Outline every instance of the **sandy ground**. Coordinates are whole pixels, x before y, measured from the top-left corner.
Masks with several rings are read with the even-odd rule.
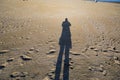
[[[67,17],[71,23],[72,45],[73,46],[70,52],[70,61],[69,80],[120,80],[120,4],[116,3],[106,3],[100,2],[96,3],[92,1],[72,0],[0,0],[0,80],[54,80],[56,63],[59,52],[59,46],[58,44],[62,29],[61,25],[65,18]],[[24,60],[21,56],[26,55],[31,60]],[[62,80],[63,76],[63,69],[60,76],[60,80]],[[49,52],[53,49],[53,53]],[[27,73],[22,75],[21,77],[21,73]]]

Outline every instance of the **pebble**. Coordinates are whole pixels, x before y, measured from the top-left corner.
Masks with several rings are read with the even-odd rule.
[[[93,46],[88,47],[93,50],[94,49],[96,48]]]
[[[104,55],[108,57],[113,57],[113,53],[105,52],[103,52]]]
[[[13,72],[13,74],[12,72],[10,76],[13,78],[20,77],[26,77],[28,74],[28,72]]]
[[[71,56],[70,58],[69,56],[69,60],[72,60]]]
[[[23,37],[18,37],[18,39],[23,39]]]
[[[29,40],[30,38],[31,37],[26,37],[26,40]]]
[[[8,53],[10,51],[8,50],[0,50],[0,54]]]
[[[118,60],[118,57],[114,56],[113,58],[114,60]]]
[[[70,51],[70,54],[75,55],[79,55],[81,54],[76,52]]]
[[[107,71],[105,70],[101,73],[105,76],[107,75]]]
[[[55,73],[55,68],[54,68],[50,70],[50,73]]]
[[[21,77],[14,77],[16,78],[12,79],[13,80],[21,80]]]
[[[103,66],[99,66],[101,67],[88,67],[88,70],[92,71],[96,71],[103,72],[104,71]]]
[[[95,52],[96,50],[96,52],[100,50],[98,49],[94,49]]]
[[[34,52],[32,51],[27,51],[28,54],[32,54]]]
[[[15,58],[10,58],[6,61],[8,62],[12,62],[14,59]]]
[[[55,68],[54,68],[52,69],[51,69],[49,73],[47,73],[48,80],[52,80],[51,79],[53,80],[55,76],[54,72],[55,74]],[[44,78],[43,80],[45,80]],[[46,79],[47,79],[47,78],[46,77]]]
[[[70,66],[70,69],[73,69],[73,66]]]
[[[104,71],[102,67],[100,67],[99,66],[98,71],[103,72]]]
[[[21,63],[18,65],[22,66],[25,64]]]
[[[117,47],[110,46],[112,47],[108,47],[108,50],[112,51],[117,49],[115,48]]]
[[[120,61],[118,60],[114,60],[114,63],[120,65]]]
[[[69,66],[72,66],[72,63],[69,63]]]
[[[5,63],[0,65],[0,69],[2,69],[6,67],[8,65]]]
[[[21,72],[21,77],[26,77],[28,74],[28,72]]]
[[[48,76],[43,79],[44,80],[50,80]]]
[[[51,54],[56,52],[56,50],[54,49],[52,49],[47,53]]]
[[[50,49],[54,49],[56,48],[52,45],[51,44]]]
[[[88,49],[88,47],[87,47],[83,49],[82,52],[83,53],[85,53]]]
[[[104,66],[102,65],[99,66],[102,68],[104,68]]]
[[[104,50],[106,49],[102,50],[102,52],[108,52],[108,50]]]
[[[41,51],[39,49],[35,49],[36,53],[37,52]]]
[[[14,72],[10,75],[12,78],[19,77],[21,76],[21,73],[19,72]]]
[[[54,75],[51,73],[46,74],[49,76],[50,76]]]
[[[51,80],[54,80],[55,75],[53,75],[49,77]]]
[[[89,65],[88,70],[93,71],[94,70],[92,66],[91,68]]]
[[[97,52],[95,56],[98,56],[98,54]]]
[[[75,62],[71,61],[69,62],[72,64]]]
[[[30,51],[34,51],[36,49],[33,47],[28,50]]]
[[[120,51],[118,50],[114,50],[115,53],[120,53]]]
[[[32,58],[26,55],[22,55],[21,58],[24,60],[32,60]]]

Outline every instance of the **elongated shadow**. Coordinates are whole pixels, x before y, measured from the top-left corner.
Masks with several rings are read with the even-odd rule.
[[[64,62],[63,73],[63,79],[61,80],[69,80],[69,51],[72,47],[71,35],[70,28],[71,25],[67,18],[66,18],[64,22],[62,24],[62,31],[59,41],[60,49],[59,54],[57,60],[56,67],[55,76],[55,80],[60,80],[61,69],[62,67],[62,62],[63,54],[65,54]]]

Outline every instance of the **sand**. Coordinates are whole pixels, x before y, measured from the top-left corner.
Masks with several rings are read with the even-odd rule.
[[[69,56],[72,62],[71,64],[72,68],[70,66],[69,73],[69,80],[120,80],[120,26],[119,28],[120,22],[120,4],[116,3],[103,2],[99,2],[95,3],[94,1],[72,0],[34,0],[0,0],[0,80],[17,80],[19,77],[19,80],[53,80],[55,75],[54,72],[55,72],[56,64],[59,52],[59,44],[58,44],[62,29],[61,25],[65,18],[68,18],[72,26],[71,27],[72,48]],[[27,57],[32,58],[31,60],[24,60],[20,57],[27,54]],[[19,72],[19,76],[15,77],[11,77],[12,72]],[[20,76],[23,71],[28,73],[23,77]],[[62,80],[63,76],[63,68],[61,71],[60,80]],[[54,52],[49,55],[49,51],[52,49]],[[51,68],[53,72],[51,75]],[[5,53],[4,50],[8,50]],[[102,70],[100,69],[102,65]],[[62,66],[64,65],[62,62]],[[64,62],[64,55],[63,60]]]

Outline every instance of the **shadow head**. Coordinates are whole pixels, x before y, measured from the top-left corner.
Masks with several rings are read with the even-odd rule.
[[[68,21],[68,18],[65,18],[65,21]]]

